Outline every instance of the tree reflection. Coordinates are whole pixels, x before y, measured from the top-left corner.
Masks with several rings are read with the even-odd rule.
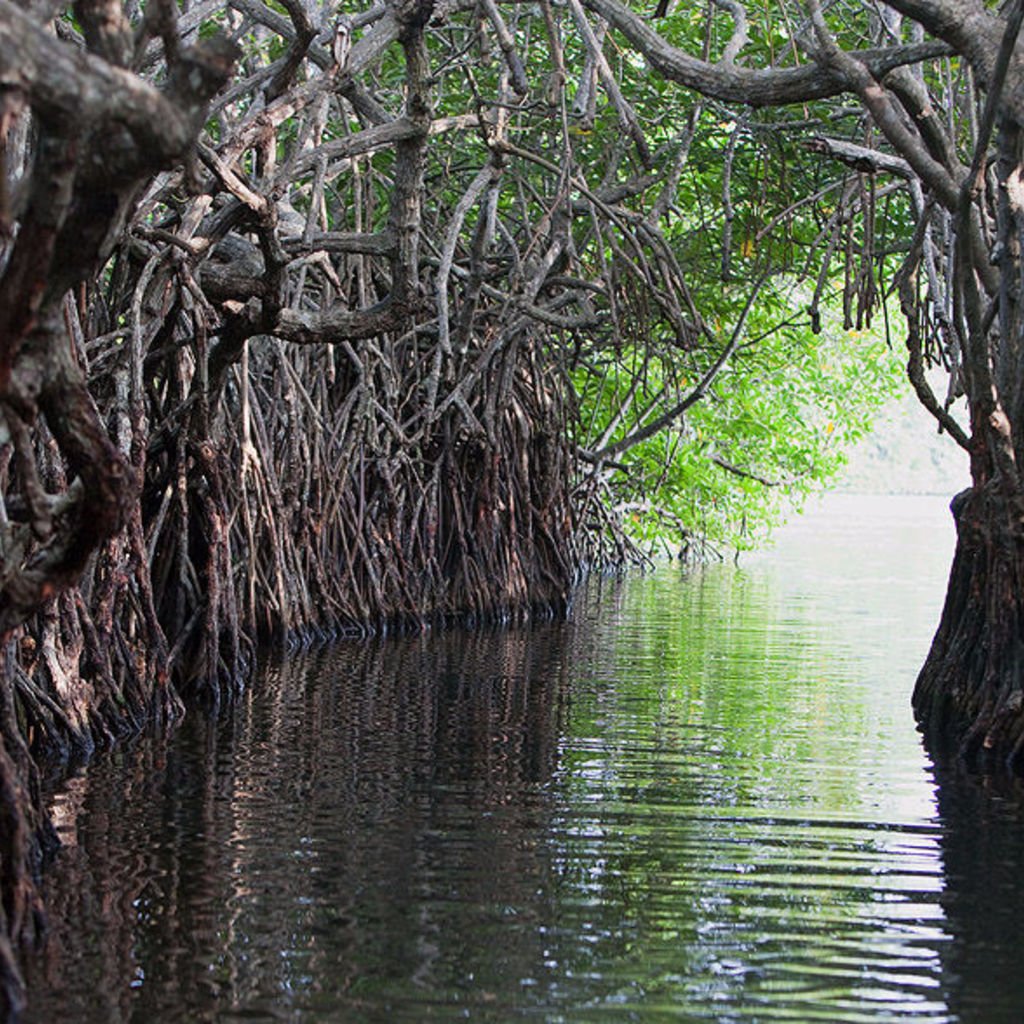
[[[1024,1007],[1024,976],[1019,967],[1019,952],[1024,946],[1024,894],[1019,879],[1024,857],[1024,791],[1019,784],[1004,784],[997,788],[992,783],[966,778],[948,769],[938,775],[938,798],[944,878],[942,899],[949,939],[942,949],[942,977],[950,1009],[961,1024],[1017,1024]]]
[[[566,625],[555,623],[528,632],[460,633],[335,646],[316,656],[275,662],[232,717],[219,723],[192,721],[173,742],[150,742],[97,764],[58,793],[53,806],[66,845],[48,881],[53,926],[45,958],[29,964],[32,1020],[116,1021],[166,1019],[206,1020],[233,1009],[268,1013],[297,1008],[399,1004],[428,988],[450,1002],[484,999],[499,983],[492,971],[528,974],[541,953],[533,927],[506,936],[507,916],[528,903],[549,870],[534,841],[548,812],[543,787],[556,766],[566,703]]]
[[[437,635],[338,646],[268,665],[261,685],[222,723],[193,722],[170,744],[150,744],[99,765],[61,792],[55,809],[69,843],[51,880],[55,924],[49,960],[33,975],[34,1021],[219,1020],[234,1014],[313,1021],[541,1016],[580,1020],[668,1013],[690,1020],[922,1020],[996,1021],[1024,998],[1015,970],[1021,904],[1014,891],[1014,869],[1024,853],[1017,808],[943,782],[941,828],[935,821],[934,788],[905,703],[915,655],[894,653],[914,591],[874,583],[888,567],[871,568],[861,589],[809,555],[815,574],[813,602],[798,580],[723,566],[608,584],[579,603],[575,622],[521,632]]]

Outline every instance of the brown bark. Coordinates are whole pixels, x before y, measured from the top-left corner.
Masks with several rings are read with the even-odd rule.
[[[957,545],[941,621],[913,694],[914,708],[931,748],[944,759],[958,759],[972,771],[988,774],[1024,773],[1024,605],[1021,600],[1024,577],[1024,496],[1006,497],[997,485],[967,490],[955,499],[952,507],[957,529]]]
[[[25,199],[0,280],[0,439],[5,467],[13,453],[13,474],[3,474],[6,512],[0,523],[0,644],[5,654],[0,686],[0,836],[0,886],[4,939],[0,947],[0,1013],[13,1014],[22,998],[7,936],[16,942],[32,937],[39,908],[34,883],[49,834],[39,801],[33,758],[23,738],[24,723],[40,749],[85,748],[167,710],[166,669],[132,653],[122,662],[101,642],[106,623],[94,621],[82,602],[53,600],[77,585],[99,550],[129,522],[138,492],[138,474],[100,416],[83,361],[77,306],[64,298],[69,290],[89,285],[111,252],[142,185],[158,171],[182,160],[204,121],[207,102],[230,75],[235,51],[216,41],[179,53],[163,93],[125,69],[132,55],[132,32],[119,4],[83,1],[75,7],[90,53],[75,50],[33,23],[28,13],[0,0],[0,85],[16,89],[35,120],[34,154],[21,186]],[[12,638],[35,616],[37,632],[17,645]],[[95,686],[83,684],[78,675],[89,661],[98,678]],[[106,570],[124,589],[127,582],[112,564]]]

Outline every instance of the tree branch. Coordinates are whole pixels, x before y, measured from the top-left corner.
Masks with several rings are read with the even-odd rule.
[[[801,67],[759,70],[745,69],[734,65],[714,64],[695,58],[668,43],[641,18],[615,0],[583,0],[584,5],[605,19],[628,39],[662,77],[724,102],[759,107],[780,106],[839,95],[849,89],[847,81],[829,69],[813,64]],[[874,78],[880,78],[895,68],[950,54],[952,50],[947,43],[931,41],[884,49],[856,51],[850,54],[866,67]]]

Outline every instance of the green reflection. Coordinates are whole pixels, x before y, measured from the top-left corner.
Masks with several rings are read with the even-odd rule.
[[[918,599],[922,572],[942,575],[944,551],[927,548],[913,578],[866,598],[847,572],[819,577],[809,588],[761,563],[744,570],[716,565],[691,574],[667,571],[622,587],[606,586],[593,612],[599,623],[582,658],[559,781],[565,815],[557,848],[560,907],[571,909],[558,953],[567,976],[600,975],[610,988],[601,1001],[641,1008],[670,1005],[692,1016],[787,1016],[793,1019],[877,1019],[875,1013],[943,1020],[946,1010],[936,994],[938,953],[946,938],[936,896],[941,883],[932,791],[917,738],[904,720],[913,654],[893,657],[905,603]],[[820,568],[834,552],[830,543],[803,557]],[[917,516],[890,525],[891,534],[921,529]],[[587,919],[593,939],[583,948],[574,940]],[[869,576],[880,568],[865,557],[858,569]],[[869,620],[877,635],[866,639],[858,620]]]

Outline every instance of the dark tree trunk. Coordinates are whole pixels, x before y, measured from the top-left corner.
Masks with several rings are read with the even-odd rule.
[[[974,771],[1024,771],[1024,620],[1021,615],[1024,598],[1024,495],[1007,495],[995,481],[985,486],[968,489],[956,497],[951,506],[957,529],[957,544],[941,621],[926,661],[918,677],[913,698],[915,712],[929,745],[939,757],[956,756]]]

